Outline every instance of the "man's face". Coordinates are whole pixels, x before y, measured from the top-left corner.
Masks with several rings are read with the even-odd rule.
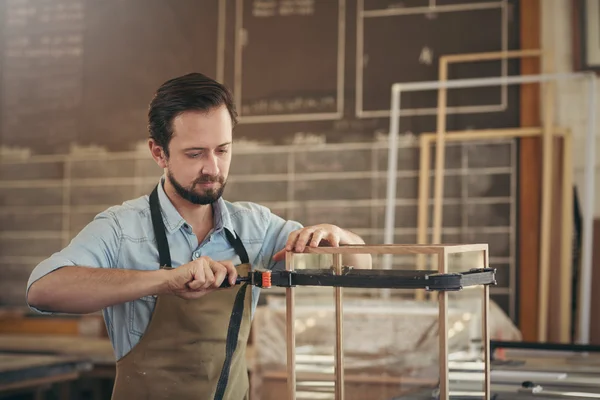
[[[169,156],[165,165],[167,178],[181,197],[195,204],[210,204],[217,200],[223,193],[227,180],[231,159],[232,125],[231,119],[226,107],[222,107],[205,112],[186,112],[173,119],[173,135],[169,145]]]

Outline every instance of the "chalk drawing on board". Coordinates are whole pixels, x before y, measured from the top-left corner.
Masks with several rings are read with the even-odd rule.
[[[355,110],[356,117],[361,118],[389,117],[391,83],[434,80],[438,79],[438,64],[439,56],[444,54],[487,51],[506,51],[508,47],[508,7],[507,0],[456,4],[439,4],[440,2],[411,7],[392,7],[377,9],[372,8],[365,10],[365,0],[357,0],[357,16],[356,87]],[[422,18],[419,23],[429,23],[435,26],[441,18],[462,18],[476,12],[487,17],[476,19],[488,27],[490,18],[497,22],[498,38],[497,46],[483,48],[480,40],[474,38],[474,49],[464,48],[464,43],[456,43],[456,49],[438,46],[436,49],[435,42],[444,41],[439,35],[440,29],[431,29],[431,37],[413,39],[414,32],[401,37],[391,37],[386,41],[389,45],[383,50],[381,41],[368,36],[378,29],[382,32],[386,28],[386,24],[396,31],[410,29],[408,23],[401,23],[400,19],[413,18]],[[449,97],[448,114],[472,114],[504,111],[507,107],[508,97],[506,84],[493,88],[479,88],[477,94],[487,89],[486,98],[492,92],[494,99],[484,104],[474,101],[477,97],[471,95],[466,104],[452,104]],[[437,111],[434,93],[424,93],[416,103],[422,103],[417,105],[407,105],[401,109],[401,116],[435,115]],[[495,74],[486,76],[508,76],[508,60],[493,61]],[[408,53],[406,46],[413,46],[417,52],[393,64],[393,54],[404,49],[404,54]],[[430,66],[422,61],[432,52],[434,60]],[[369,67],[372,76],[381,81],[386,80],[385,84],[369,81]],[[384,53],[388,55],[378,58],[372,56],[377,52]],[[471,24],[468,29],[476,33],[478,27]],[[370,41],[374,43],[369,54],[368,47]],[[385,72],[387,66],[387,71],[393,70],[394,76]],[[455,63],[449,69],[451,77]],[[407,65],[413,68],[401,69]],[[389,3],[381,0],[378,4]],[[382,60],[378,63],[375,59]]]
[[[218,22],[217,45],[217,56],[216,58],[217,62],[216,75],[215,79],[219,82],[224,83],[225,57],[225,43],[226,21],[226,0],[219,0],[218,7]]]
[[[423,9],[427,8],[429,13],[439,7],[457,6],[461,7],[467,4],[478,4],[498,2],[502,0],[367,0],[365,3],[364,11],[393,10],[405,10],[409,9],[413,11],[418,8]],[[419,13],[423,13],[422,9]]]
[[[240,123],[261,123],[328,120],[339,120],[343,117],[344,97],[345,22],[346,0],[334,2],[323,2],[316,0],[274,0],[268,1],[236,0],[234,68],[234,100],[237,108]],[[308,46],[324,55],[316,55],[314,60],[306,59],[306,50],[300,46]],[[291,65],[293,59],[304,58],[295,65]],[[305,35],[320,35],[314,41]],[[277,40],[273,40],[275,31],[277,31]],[[331,21],[324,18],[331,15]],[[331,29],[337,23],[337,29]]]

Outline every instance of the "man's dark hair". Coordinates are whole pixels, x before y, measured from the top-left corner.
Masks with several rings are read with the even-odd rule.
[[[207,111],[225,105],[232,119],[232,126],[237,125],[237,114],[231,93],[224,85],[200,73],[191,73],[168,80],[159,87],[150,104],[148,114],[148,127],[150,135],[163,149],[168,158],[168,146],[173,134],[172,120],[180,114],[187,111]]]

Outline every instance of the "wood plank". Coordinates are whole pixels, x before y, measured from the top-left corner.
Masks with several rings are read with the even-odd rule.
[[[440,244],[436,245],[418,244],[396,244],[374,245],[342,245],[338,247],[307,247],[304,252],[306,254],[395,254],[399,255],[404,254],[439,254],[445,251],[448,253],[457,253],[479,251],[487,250],[488,244]]]
[[[57,356],[47,355],[38,355],[34,354],[30,355],[17,354],[4,354],[0,353],[0,375],[9,372],[22,371],[26,369],[44,367],[65,364],[71,364],[74,359]]]
[[[542,127],[526,127],[524,128],[487,129],[477,130],[448,131],[446,141],[451,142],[457,142],[473,140],[492,139],[508,139],[530,137],[539,137],[542,133]],[[426,132],[419,135],[429,147],[435,139],[436,133]],[[570,133],[567,129],[559,127],[554,127],[551,132],[556,136],[563,136]]]
[[[544,54],[540,49],[528,49],[526,50],[515,50],[492,52],[461,54],[450,54],[441,56],[440,59],[444,59],[448,63],[484,61],[485,60],[493,60],[513,58],[521,58],[538,57]]]
[[[552,193],[553,201],[551,213],[552,217],[549,256],[549,290],[547,324],[547,341],[551,343],[570,343],[569,337],[570,331],[570,292],[571,278],[569,265],[563,265],[563,253],[562,232],[567,228],[563,226],[563,197],[564,183],[562,177],[564,157],[564,147],[562,141],[556,140],[553,146],[554,158],[555,162],[552,167],[553,188]],[[572,216],[572,212],[567,212],[568,219]],[[569,255],[572,255],[571,249],[566,249]],[[573,191],[569,190],[567,194],[571,195]]]
[[[0,334],[0,352],[13,352],[47,354],[54,354],[83,357],[90,360],[96,364],[106,364],[111,365],[115,364],[115,356],[109,339],[101,338],[89,338],[72,336],[50,335],[24,335]]]
[[[426,376],[420,377],[411,376],[409,373],[392,376],[381,374],[345,374],[345,381],[348,383],[363,383],[386,384],[393,384],[399,386],[409,386],[411,385],[429,387],[435,387],[438,383],[438,379],[433,372],[430,377]],[[298,372],[297,376],[299,381],[326,381],[331,382],[335,378],[333,374],[320,373],[316,372]],[[265,370],[262,374],[263,379],[272,379],[283,380],[287,379],[286,371],[276,370]]]
[[[39,385],[41,380],[47,383],[74,379],[82,372],[91,369],[91,364],[80,357],[70,357],[33,354],[29,355],[19,354],[0,354],[0,391],[8,390],[12,390],[16,387],[33,387]]]
[[[0,333],[39,333],[65,335],[79,335],[79,321],[75,319],[68,319],[58,318],[54,319],[50,318],[38,318],[9,317],[0,319]]]
[[[97,314],[78,316],[60,316],[54,315],[50,316],[35,314],[31,311],[27,312],[20,310],[14,310],[8,309],[0,311],[0,334],[42,334],[47,335],[51,334],[96,337],[107,337],[105,325],[101,314]]]
[[[519,194],[518,247],[519,251],[518,264],[519,290],[518,325],[525,341],[533,341],[537,339],[538,286],[539,272],[540,221],[541,187],[541,147],[539,138],[532,137],[520,139],[519,166]],[[520,33],[522,49],[539,49],[541,44],[540,21],[541,12],[540,0],[522,0],[520,4]],[[520,98],[521,104],[521,112],[520,119],[522,127],[540,126],[540,118],[539,111],[540,105],[539,84],[523,84],[521,88]],[[522,59],[521,66],[521,74],[540,74],[540,61],[534,58]]]
[[[25,389],[33,389],[40,390],[40,387],[44,387],[48,385],[76,380],[79,376],[79,372],[73,372],[71,373],[59,374],[41,378],[31,379],[16,381],[11,383],[3,384],[0,383],[0,393],[4,393],[8,392],[19,391]],[[41,399],[44,399],[44,397],[39,397]],[[37,399],[38,397],[34,397]]]

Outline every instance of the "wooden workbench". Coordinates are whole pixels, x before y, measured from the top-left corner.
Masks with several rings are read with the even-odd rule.
[[[92,368],[91,363],[79,357],[68,357],[52,355],[17,354],[0,353],[0,397],[14,394],[18,392],[32,392],[39,395],[53,384],[60,383],[64,383],[78,379],[81,373]],[[60,398],[69,399],[68,385],[62,385]]]
[[[74,357],[88,361],[90,368],[78,375],[82,378],[95,380],[95,389],[98,393],[96,398],[102,399],[109,390],[115,377],[116,369],[116,361],[111,343],[108,338],[94,338],[66,335],[18,334],[0,334],[0,353],[9,353],[15,355],[49,355],[67,357]],[[252,346],[248,346],[246,354],[248,367],[251,371],[254,364],[254,354]]]
[[[101,368],[110,369],[114,370],[116,361],[111,343],[108,338],[93,338],[63,335],[19,334],[0,334],[0,352],[39,354],[46,354],[83,357],[93,363],[94,369]],[[248,367],[252,368],[254,361],[254,352],[252,346],[248,346],[246,354]]]
[[[63,335],[19,334],[0,334],[0,352],[11,353],[46,355],[53,355],[77,357],[90,362],[92,367],[84,376],[113,379],[115,375],[115,357],[109,338],[91,338],[75,336]]]
[[[69,356],[74,356],[85,357],[95,364],[115,364],[115,358],[112,346],[108,338],[93,338],[65,335],[22,334],[0,334],[0,352],[11,352],[45,354],[57,354]]]

